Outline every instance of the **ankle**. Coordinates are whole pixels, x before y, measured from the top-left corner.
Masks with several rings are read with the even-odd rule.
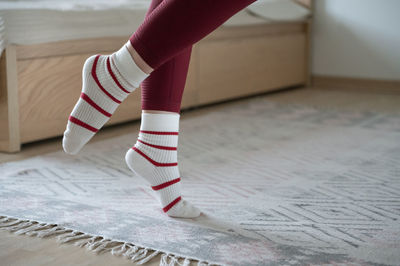
[[[128,49],[126,45],[124,45],[117,51],[111,55],[111,59],[115,64],[122,77],[131,84],[135,88],[139,87],[140,83],[150,75],[143,71],[138,65],[132,58]]]
[[[142,111],[141,118],[141,125],[140,130],[143,131],[151,131],[172,132],[174,134],[178,135],[179,129],[179,125],[180,115],[177,113],[150,113]]]
[[[173,114],[177,115],[178,113],[178,115],[181,113],[177,112],[164,111],[160,110],[142,110],[143,113],[156,114]]]
[[[132,59],[142,71],[146,73],[146,74],[150,74],[153,70],[144,60],[136,51],[133,47],[130,41],[129,41],[125,44],[130,54]]]

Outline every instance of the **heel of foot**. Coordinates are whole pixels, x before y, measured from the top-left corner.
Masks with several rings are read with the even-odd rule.
[[[130,169],[134,174],[139,176],[149,181],[145,176],[152,173],[148,172],[152,170],[152,168],[146,160],[134,150],[133,149],[129,149],[126,153],[125,157],[125,161],[128,166]]]
[[[125,161],[129,169],[136,175],[136,173],[134,169],[134,164],[132,151],[134,150],[130,149],[126,152],[125,157]]]
[[[97,55],[93,55],[89,57],[85,60],[82,71],[84,74],[92,71],[92,67],[96,57],[97,57]]]

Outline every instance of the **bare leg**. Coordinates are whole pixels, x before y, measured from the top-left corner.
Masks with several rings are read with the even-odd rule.
[[[159,113],[163,114],[161,113],[168,114],[180,114],[177,112],[170,112],[166,111],[152,110],[142,110],[142,112],[147,113],[155,113],[155,114]]]
[[[130,41],[129,40],[126,44],[126,45],[131,56],[134,61],[141,70],[146,73],[149,74],[153,71],[153,67],[152,69],[142,58],[136,51],[133,47]]]

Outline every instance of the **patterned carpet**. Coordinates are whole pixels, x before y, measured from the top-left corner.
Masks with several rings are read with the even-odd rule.
[[[168,218],[162,212],[149,186],[129,171],[123,160],[125,152],[136,140],[137,132],[105,141],[89,144],[79,156],[73,157],[59,152],[36,157],[26,160],[0,165],[0,219],[0,227],[22,234],[41,236],[59,236],[60,241],[68,242],[100,252],[108,251],[143,263],[160,252],[167,253],[162,258],[161,265],[187,265],[191,259],[201,260],[199,264],[247,265],[400,265],[400,114],[390,115],[368,112],[346,112],[295,105],[282,105],[270,102],[264,96],[234,103],[200,115],[183,115],[179,145],[181,174],[185,191],[183,196],[201,208],[204,214],[198,218],[189,220]]]

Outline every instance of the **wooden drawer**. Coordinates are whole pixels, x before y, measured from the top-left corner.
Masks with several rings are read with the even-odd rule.
[[[299,22],[295,23],[283,23],[236,27],[221,27],[193,46],[185,91],[183,95],[182,108],[186,108],[230,99],[307,83],[309,74],[308,55],[310,22]],[[81,72],[84,61],[92,54],[109,54],[121,47],[128,38],[120,37],[66,41],[36,45],[8,46],[0,61],[0,151],[19,151],[20,144],[62,135],[65,129],[68,117],[81,92]],[[140,87],[126,99],[116,111],[108,124],[112,124],[139,119],[141,111]]]
[[[299,33],[295,34],[266,36],[262,37],[258,36],[251,38],[244,39],[240,38],[218,40],[206,42],[201,45],[198,52],[199,62],[198,79],[199,77],[199,104],[212,102],[254,94],[285,87],[305,83],[306,79],[305,71],[306,59],[306,37],[305,33]]]

